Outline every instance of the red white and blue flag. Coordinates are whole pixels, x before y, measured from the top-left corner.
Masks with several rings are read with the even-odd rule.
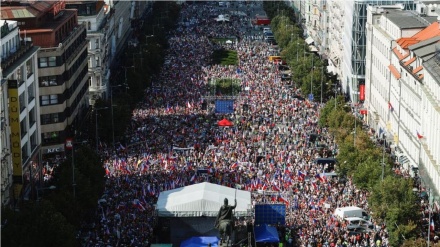
[[[319,180],[319,181],[323,183],[326,182],[326,176],[323,174],[319,174],[319,173],[315,175],[315,178]]]
[[[190,182],[194,182],[196,179],[196,173],[193,173],[195,174],[191,177]]]
[[[145,211],[145,207],[143,206],[139,200],[140,199],[134,199],[133,202],[133,206],[137,208],[142,211]]]

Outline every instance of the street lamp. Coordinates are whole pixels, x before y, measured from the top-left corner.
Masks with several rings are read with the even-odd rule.
[[[133,68],[136,66],[130,66],[126,67],[121,67],[124,68],[125,72],[125,83],[127,86],[127,69],[129,68]]]
[[[96,152],[98,153],[99,140],[98,133],[98,120],[97,115],[98,117],[98,111],[101,110],[108,109],[108,107],[102,107],[100,108],[95,108],[95,117],[96,137],[95,136],[96,140]]]
[[[111,109],[111,113],[112,129],[112,143],[113,147],[115,147],[115,143],[114,130],[114,121],[113,100],[113,88],[124,86],[128,87],[127,86],[127,84],[120,84],[118,85],[110,86],[110,91]]]
[[[76,187],[75,176],[75,171],[74,158],[74,154],[73,139],[71,138],[67,138],[66,141],[65,146],[66,150],[71,150],[72,152],[72,157],[71,161],[72,165],[72,181],[73,195],[74,201],[76,198],[76,190],[75,185]]]

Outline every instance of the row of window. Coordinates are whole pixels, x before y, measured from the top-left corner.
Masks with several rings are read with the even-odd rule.
[[[56,67],[57,65],[57,57],[53,56],[54,57],[40,57],[39,60],[39,66],[40,68],[51,67]]]

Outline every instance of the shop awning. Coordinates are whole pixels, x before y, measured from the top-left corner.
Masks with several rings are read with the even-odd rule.
[[[318,50],[316,46],[312,45],[310,45],[309,48],[311,52],[317,52]]]
[[[331,65],[330,65],[328,66],[327,67],[327,72],[331,74],[335,74],[335,67]]]
[[[305,42],[309,45],[313,43],[314,43],[314,41],[312,37],[309,37],[305,39]]]

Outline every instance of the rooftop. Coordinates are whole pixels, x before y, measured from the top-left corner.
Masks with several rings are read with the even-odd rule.
[[[436,44],[438,44],[440,40],[440,36],[435,36],[435,37],[422,41],[417,44],[407,47],[414,52],[416,56],[423,59],[423,61],[429,60],[431,58],[435,55],[436,51]]]
[[[398,10],[396,9],[389,9],[385,15],[390,21],[396,25],[401,29],[419,28],[423,28],[428,26],[432,22],[436,21],[436,18],[429,17],[421,17],[415,13],[414,12]]]
[[[437,83],[440,87],[440,52],[433,56],[429,59],[423,63],[424,68],[432,75],[432,77]]]
[[[440,35],[440,27],[439,23],[436,21],[431,24],[417,33],[411,37],[403,37],[397,40],[398,45],[404,49],[405,49],[409,47],[416,47],[417,49],[417,44],[423,41],[425,41]],[[427,43],[422,43],[421,47],[422,46],[423,46]]]

